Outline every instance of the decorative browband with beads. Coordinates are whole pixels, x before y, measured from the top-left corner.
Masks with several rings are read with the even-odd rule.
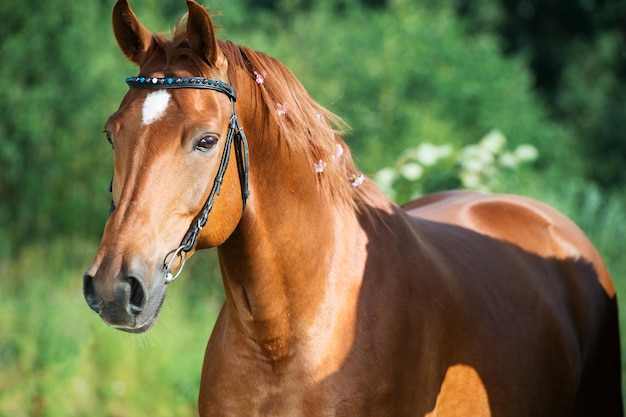
[[[229,84],[223,81],[219,80],[201,77],[150,77],[137,76],[126,78],[126,82],[131,88],[163,89],[172,88],[170,89],[182,88],[205,89],[218,91],[225,94],[234,101],[236,100],[236,94],[234,88]]]

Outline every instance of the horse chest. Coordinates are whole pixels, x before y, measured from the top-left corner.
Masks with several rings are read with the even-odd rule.
[[[373,398],[387,396],[389,386],[379,377],[371,378],[364,363],[352,363],[342,367],[341,363],[324,363],[321,370],[319,364],[302,352],[282,365],[274,366],[264,361],[252,360],[248,357],[236,356],[230,351],[222,354],[208,353],[205,361],[200,394],[200,413],[202,417],[217,416],[275,416],[279,417],[316,416],[373,416],[382,417],[395,414],[385,413]],[[310,362],[315,362],[318,366],[312,366]]]
[[[326,392],[321,392],[303,378],[290,374],[276,375],[255,369],[254,374],[244,371],[244,376],[236,379],[223,377],[222,383],[215,384],[207,387],[204,380],[200,396],[200,416],[205,417],[230,416],[268,416],[285,417],[338,415],[335,399],[329,397]],[[231,376],[238,371],[231,369]]]

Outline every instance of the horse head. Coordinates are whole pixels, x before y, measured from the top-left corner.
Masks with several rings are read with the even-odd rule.
[[[109,325],[128,332],[142,332],[151,328],[157,319],[173,269],[181,268],[186,256],[198,248],[214,247],[224,242],[240,222],[245,196],[241,191],[242,180],[235,169],[224,169],[228,163],[237,164],[239,153],[230,153],[232,136],[243,135],[237,117],[234,91],[228,83],[228,63],[219,46],[211,19],[206,10],[192,0],[187,1],[189,11],[185,30],[179,30],[173,40],[166,40],[153,34],[141,24],[125,0],[118,0],[113,12],[113,28],[118,43],[125,56],[139,67],[139,76],[126,79],[130,87],[119,108],[106,122],[105,131],[113,149],[114,171],[112,184],[113,210],[106,224],[99,249],[92,264],[84,275],[84,294],[88,304]],[[202,229],[208,212],[211,211],[211,227]],[[212,207],[206,208],[209,199]]]

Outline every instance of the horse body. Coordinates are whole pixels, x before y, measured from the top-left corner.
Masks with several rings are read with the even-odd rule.
[[[131,332],[147,331],[156,321],[167,286],[167,274],[180,249],[171,252],[210,194],[206,178],[216,174],[230,120],[238,114],[249,141],[250,198],[246,200],[241,172],[227,169],[207,227],[199,232],[194,250],[217,246],[226,299],[207,346],[198,402],[201,416],[621,416],[620,367],[615,291],[601,258],[579,229],[557,211],[526,198],[453,191],[429,196],[400,208],[387,199],[354,166],[348,148],[331,125],[334,117],[310,98],[292,74],[274,59],[235,44],[216,40],[209,14],[191,0],[186,31],[177,31],[173,42],[154,36],[139,23],[125,0],[119,0],[114,10],[114,32],[124,53],[140,67],[140,76],[163,81],[169,77],[211,77],[231,83],[237,92],[236,110],[221,92],[194,90],[161,90],[132,88],[106,127],[115,148],[114,211],[107,223],[99,251],[83,280],[87,303],[110,325]],[[150,193],[157,188],[159,197],[155,203]]]
[[[311,330],[310,320],[300,325],[306,331],[294,338],[297,322],[288,327],[266,323],[273,330],[282,328],[291,339],[281,344],[282,355],[269,360],[266,350],[250,341],[248,332],[230,334],[240,317],[229,296],[207,348],[199,407],[211,416],[236,414],[239,409],[254,410],[248,415],[427,416],[488,416],[620,415],[619,384],[602,392],[608,381],[619,381],[619,349],[611,287],[603,288],[595,270],[606,271],[602,264],[592,265],[587,259],[599,259],[589,242],[578,255],[560,258],[551,253],[540,254],[522,249],[522,239],[507,244],[476,227],[476,222],[494,223],[493,212],[487,217],[458,214],[482,203],[493,205],[496,213],[518,209],[537,220],[524,222],[524,230],[534,234],[531,239],[557,253],[574,248],[584,238],[573,224],[552,210],[529,200],[511,196],[489,196],[477,193],[447,193],[410,204],[412,217],[384,203],[377,214],[354,216],[351,227],[344,214],[339,215],[344,225],[333,232],[347,247],[339,250],[333,263],[347,266],[336,274],[325,271],[326,292],[311,312],[319,318],[311,320],[322,330]],[[276,315],[278,323],[289,316],[306,317],[296,312],[305,296],[293,287],[293,278],[281,293],[253,294],[275,307],[277,297],[292,305]],[[584,373],[597,372],[592,392],[581,392],[579,387]],[[220,248],[225,283],[229,283],[227,248]],[[312,265],[324,264],[325,254],[317,252],[308,258]],[[614,321],[604,334],[594,327],[594,323]],[[515,241],[515,230],[504,229],[497,230]],[[594,345],[609,346],[609,350],[598,352],[588,349]],[[262,272],[254,280],[277,278]],[[552,227],[572,236],[554,235]],[[247,346],[247,355],[232,346]],[[472,230],[467,225],[460,217],[473,221]],[[429,220],[442,215],[447,222]]]

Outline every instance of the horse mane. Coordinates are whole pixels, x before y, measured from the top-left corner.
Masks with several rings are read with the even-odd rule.
[[[250,99],[262,101],[263,120],[278,127],[278,140],[283,141],[291,150],[305,154],[306,162],[317,179],[319,187],[337,202],[350,205],[358,209],[382,196],[382,192],[356,168],[350,149],[341,137],[348,131],[348,126],[341,118],[319,104],[308,93],[302,84],[286,66],[276,59],[265,54],[229,41],[218,40],[219,46],[228,62],[228,73],[231,83],[237,92],[240,100],[247,89],[256,91],[249,91]],[[169,40],[161,36],[155,36],[164,53],[167,65],[176,60],[184,59],[199,76],[209,76],[211,64],[197,54],[190,48],[186,32],[185,15],[176,26],[173,39]]]

